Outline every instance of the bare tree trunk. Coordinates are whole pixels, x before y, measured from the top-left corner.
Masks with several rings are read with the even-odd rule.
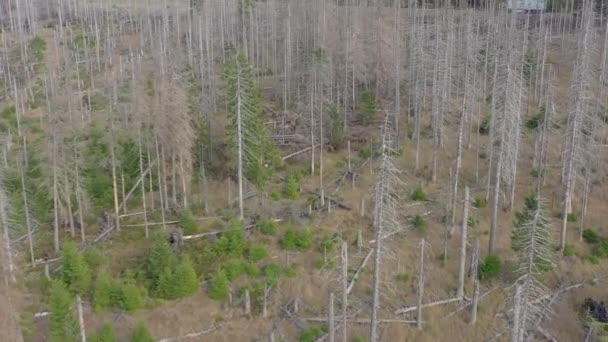
[[[479,288],[479,281],[477,273],[479,257],[479,247],[480,249],[479,239],[476,239],[474,248],[472,261],[471,268],[472,269],[471,276],[473,280],[474,284],[474,290],[471,307],[471,313],[470,324],[475,326],[477,319],[477,311],[479,296],[480,289]]]
[[[244,307],[245,313],[246,315],[250,315],[251,311],[251,307],[250,294],[249,289],[245,289]]]
[[[244,220],[243,197],[243,157],[244,159],[243,150],[243,128],[241,108],[242,108],[243,104],[241,103],[242,99],[240,95],[237,95],[237,133],[237,170],[239,202],[239,218],[241,221]],[[237,94],[241,94],[240,85],[241,77],[237,77]],[[239,62],[237,57],[237,68],[240,68]],[[245,36],[245,33],[242,34]]]
[[[468,217],[469,195],[469,190],[468,185],[465,189],[465,198],[463,208],[463,213],[461,229],[460,261],[459,266],[459,280],[458,284],[457,297],[461,298],[461,303],[464,299],[464,287],[465,275],[466,253],[467,239]]]
[[[112,134],[110,150],[111,150],[111,154],[112,184],[113,188],[114,206],[114,210],[116,230],[120,231],[119,205],[118,196],[117,182],[116,167],[115,151],[114,144],[113,127],[112,129]]]
[[[511,342],[520,342],[522,341],[520,337],[524,335],[522,331],[526,327],[520,325],[522,320],[520,319],[522,313],[521,306],[522,306],[521,299],[522,285],[516,285],[516,293],[514,299],[514,303],[513,314],[514,316],[513,321],[514,323],[512,329],[512,335]]]
[[[268,316],[268,298],[271,287],[270,287],[266,284],[264,285],[263,298],[263,303],[262,318],[267,318]]]
[[[145,237],[147,238],[149,237],[148,220],[148,216],[146,204],[146,198],[145,183],[143,167],[143,158],[142,145],[141,130],[139,130],[139,138],[138,142],[139,154],[139,162],[140,176],[142,179],[141,183],[140,188],[142,199],[142,204],[144,220],[144,225]]]
[[[342,276],[341,274],[342,286],[342,306],[341,304],[343,321],[342,324],[342,337],[343,342],[347,342],[348,338],[347,320],[348,302],[348,246],[346,242],[343,242],[341,248]]]
[[[29,252],[30,256],[30,260],[33,266],[35,266],[35,259],[33,245],[32,233],[32,229],[30,219],[29,208],[28,204],[26,187],[25,182],[25,174],[24,170],[25,166],[25,163],[22,163],[20,170],[21,181],[23,201],[24,205],[24,211],[27,231]],[[25,137],[24,139],[24,146],[25,144]]]
[[[77,307],[79,323],[80,339],[81,342],[86,342],[87,338],[86,337],[86,333],[84,319],[82,303],[81,297],[77,294],[76,299]]]
[[[335,318],[334,311],[334,294],[332,291],[329,295],[328,321],[329,328],[328,335],[328,341],[331,342],[335,342],[335,327],[334,316]]]
[[[53,137],[53,184],[54,220],[54,246],[55,252],[60,252],[59,237],[59,205],[58,192],[57,169],[57,148],[56,137]]]
[[[423,237],[420,243],[420,257],[418,273],[418,288],[417,319],[417,327],[420,331],[422,328],[422,312],[424,289],[424,281],[425,283],[424,274],[424,257],[425,241]]]
[[[8,271],[8,277],[6,278],[6,282],[8,285],[8,282],[14,283],[16,282],[15,273],[15,267],[13,259],[13,255],[11,250],[10,241],[9,229],[8,212],[7,214],[8,206],[8,199],[6,196],[1,184],[0,185],[0,224],[3,230],[4,254],[4,258],[6,258],[7,265]]]
[[[582,241],[583,239],[583,233],[585,229],[585,221],[587,213],[588,202],[588,198],[590,189],[590,167],[588,164],[585,170],[585,181],[583,199],[580,222],[579,236],[579,240]]]

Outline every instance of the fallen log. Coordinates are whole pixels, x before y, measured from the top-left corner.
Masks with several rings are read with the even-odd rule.
[[[198,332],[188,334],[181,336],[175,337],[171,337],[160,339],[156,342],[169,342],[178,341],[197,338],[201,336],[209,333],[220,328],[217,326],[212,326],[211,328]]]
[[[347,289],[347,294],[350,294],[354,286],[355,282],[359,276],[362,270],[366,265],[372,255],[374,250],[372,249],[371,249],[366,256],[356,271]]]
[[[415,324],[418,322],[415,320],[411,320],[389,319],[379,319],[378,322],[381,323],[398,323],[411,324]],[[370,318],[347,318],[347,322],[351,323],[362,324],[370,324]],[[311,317],[309,318],[301,318],[302,320],[312,322],[327,322],[328,318],[326,317]],[[342,316],[338,316],[334,318],[337,321],[345,322]]]
[[[427,308],[442,305],[451,303],[456,302],[461,300],[461,298],[457,297],[453,297],[455,298],[451,298],[438,301],[425,304],[422,305],[422,308]],[[409,306],[411,307],[407,307],[400,309],[397,310],[393,313],[398,314],[402,314],[418,310],[418,306]]]

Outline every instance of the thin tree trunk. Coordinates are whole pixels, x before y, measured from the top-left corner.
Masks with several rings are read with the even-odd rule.
[[[464,290],[465,272],[466,256],[467,236],[468,220],[469,192],[469,188],[465,186],[465,198],[463,208],[463,214],[461,228],[460,260],[459,267],[459,280],[458,284],[457,297],[461,298],[461,303],[464,299]]]
[[[341,248],[342,275],[342,306],[341,304],[343,321],[342,324],[342,338],[343,342],[347,342],[348,340],[347,318],[348,304],[348,246],[346,242],[343,242]]]
[[[479,288],[479,280],[477,274],[477,270],[479,258],[479,247],[480,249],[479,239],[476,239],[473,254],[472,264],[471,266],[472,270],[471,275],[474,282],[474,291],[472,300],[470,324],[475,326],[477,319],[477,311],[479,296],[480,289]]]
[[[114,138],[112,135],[111,144],[111,154],[112,184],[113,188],[114,206],[114,210],[116,230],[120,231],[119,212],[118,190],[117,186],[116,163],[114,145]]]
[[[86,333],[84,319],[82,303],[81,297],[77,294],[76,299],[77,306],[79,325],[80,337],[80,341],[82,342],[86,342],[87,338],[86,337]]]
[[[579,240],[582,241],[583,239],[583,233],[585,229],[585,223],[587,212],[588,203],[588,199],[590,188],[590,167],[588,164],[585,171],[585,181],[583,199],[581,214],[580,222],[579,235]]]
[[[243,196],[243,132],[242,130],[243,128],[241,108],[243,104],[241,102],[242,100],[240,94],[240,81],[241,77],[237,77],[237,98],[237,165],[237,170],[239,202],[239,219],[244,221]],[[237,57],[237,68],[241,68]],[[244,32],[242,36],[245,36]]]
[[[26,187],[25,182],[25,174],[24,170],[25,166],[23,162],[20,169],[22,192],[24,207],[24,211],[27,231],[29,252],[30,256],[30,260],[33,266],[35,266],[35,258],[33,246],[32,231],[28,204]],[[25,144],[25,137],[24,139],[24,146]]]
[[[424,257],[425,241],[423,237],[420,243],[420,257],[418,273],[418,289],[417,318],[417,327],[420,331],[422,328],[422,313],[424,289],[424,281],[425,283],[424,274]]]
[[[328,335],[328,341],[331,342],[335,342],[335,327],[334,316],[335,318],[334,311],[334,294],[332,291],[329,295],[328,321],[329,328]],[[346,319],[346,317],[343,318]]]

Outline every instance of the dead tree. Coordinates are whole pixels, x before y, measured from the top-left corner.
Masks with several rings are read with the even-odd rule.
[[[379,340],[378,331],[378,312],[380,308],[380,284],[383,248],[384,248],[383,241],[389,232],[399,230],[400,224],[398,218],[399,203],[397,193],[395,188],[398,184],[398,170],[393,160],[395,152],[393,145],[393,135],[389,126],[389,119],[387,115],[384,123],[382,142],[382,156],[378,172],[376,174],[374,219],[375,237],[376,243],[374,249],[373,301],[372,306],[370,334],[370,342],[376,342]]]
[[[562,223],[560,241],[560,251],[564,250],[566,244],[567,234],[568,216],[571,212],[574,183],[579,166],[583,166],[588,159],[584,158],[591,152],[590,148],[594,138],[594,132],[598,127],[590,113],[591,106],[592,90],[595,78],[594,62],[596,53],[595,43],[597,39],[594,26],[595,18],[591,1],[585,1],[583,8],[583,24],[578,38],[578,50],[571,89],[573,99],[570,103],[567,128],[564,144],[562,172],[562,176],[564,187],[564,195],[562,215]]]
[[[420,245],[420,259],[418,269],[418,277],[417,296],[418,300],[417,305],[417,327],[420,331],[422,328],[422,314],[424,290],[425,277],[424,274],[424,262],[425,244],[425,240],[421,238]]]
[[[474,290],[471,305],[471,311],[470,324],[475,325],[477,320],[477,316],[479,297],[480,290],[479,287],[479,281],[477,272],[479,263],[479,257],[480,253],[479,250],[480,246],[479,239],[475,239],[475,245],[473,251],[473,255],[471,267],[472,272],[471,273],[471,277],[474,283]]]
[[[468,217],[469,195],[469,188],[465,186],[465,196],[463,208],[463,214],[461,228],[460,258],[459,263],[459,272],[457,296],[463,301],[464,299],[464,287],[465,275],[466,257],[467,239]]]

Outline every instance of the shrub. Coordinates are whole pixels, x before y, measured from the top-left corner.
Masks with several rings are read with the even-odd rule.
[[[114,291],[114,286],[113,279],[109,276],[107,272],[103,271],[97,276],[94,287],[94,295],[93,297],[94,307],[96,311],[112,306],[112,295]]]
[[[210,282],[210,285],[208,289],[208,295],[211,299],[219,301],[223,301],[228,297],[229,293],[229,282],[223,270],[218,270],[213,276]]]
[[[147,327],[142,323],[138,323],[134,328],[129,338],[129,342],[154,342],[154,339],[152,335],[149,331]]]
[[[77,323],[72,310],[73,298],[63,282],[57,281],[53,281],[50,292],[49,305],[49,311],[52,313],[49,316],[49,323],[50,341],[57,342],[72,341],[76,339],[77,333]]]
[[[487,205],[487,201],[485,198],[481,197],[476,197],[474,201],[473,202],[473,207],[481,209],[481,208],[485,208]]]
[[[62,279],[68,288],[73,292],[83,294],[88,290],[91,282],[91,276],[88,265],[83,256],[77,249],[76,245],[72,242],[66,242],[63,248],[61,260],[62,270]]]
[[[281,199],[281,193],[279,191],[275,190],[274,190],[270,192],[270,198],[275,201],[277,201]]]
[[[342,148],[344,144],[344,138],[345,134],[344,125],[344,115],[339,111],[338,107],[334,105],[330,105],[327,109],[327,116],[329,132],[329,142],[333,147],[334,149],[338,150]]]
[[[31,54],[34,59],[35,62],[39,63],[43,62],[45,54],[47,47],[46,41],[39,36],[37,34],[32,40],[29,45]]]
[[[361,94],[360,113],[363,123],[367,125],[375,119],[377,109],[376,106],[376,99],[374,94],[370,91],[367,91]]]
[[[283,272],[285,275],[286,276],[291,278],[296,276],[297,274],[296,266],[297,265],[293,264],[289,266],[284,268]]]
[[[229,281],[231,281],[237,278],[242,275],[245,271],[245,266],[243,262],[239,259],[230,259],[223,264],[221,268]]]
[[[595,244],[600,242],[603,240],[602,239],[596,231],[592,229],[585,229],[582,234],[584,241],[591,244]]]
[[[102,309],[112,307],[119,308],[127,312],[131,312],[143,307],[144,305],[146,295],[144,290],[135,284],[135,282],[131,279],[124,280],[114,279],[106,272],[102,271],[97,278],[95,283],[94,298],[94,308],[98,311]]]
[[[245,237],[242,225],[238,222],[234,221],[230,225],[230,227],[227,232],[223,233],[219,239],[213,247],[215,253],[220,256],[241,256],[245,250]]]
[[[261,219],[261,220],[257,222],[257,226],[262,233],[266,235],[273,235],[276,233],[277,227],[276,223],[269,219]]]
[[[569,244],[564,245],[563,256],[574,256],[576,252],[574,246]]]
[[[105,322],[99,330],[90,335],[87,339],[87,341],[92,342],[116,342],[117,340],[115,329],[111,323]]]
[[[189,209],[184,209],[181,214],[180,217],[179,222],[179,226],[182,230],[184,234],[192,234],[196,233],[198,229],[198,225],[193,214],[192,213]]]
[[[427,197],[426,194],[421,186],[418,186],[414,191],[411,196],[411,199],[415,201],[426,201]]]
[[[154,291],[159,288],[161,275],[168,269],[170,270],[175,268],[177,263],[177,259],[172,250],[171,247],[165,237],[160,233],[155,239],[153,246],[149,253],[146,268],[147,277],[150,285],[150,289]]]
[[[405,283],[408,282],[409,278],[409,275],[404,273],[400,274],[398,274],[395,276],[395,280],[401,282]]]
[[[319,251],[322,252],[330,252],[334,250],[335,246],[335,241],[334,239],[329,237],[325,237],[319,244]]]
[[[353,342],[366,342],[366,339],[363,337],[359,336],[355,336],[353,339]]]
[[[502,264],[501,259],[496,255],[488,255],[482,262],[479,266],[478,274],[480,279],[489,279],[497,276],[500,272]]]
[[[181,258],[180,262],[175,270],[174,275],[175,289],[177,297],[182,297],[191,295],[197,291],[199,287],[199,282],[198,277],[195,271],[190,258],[186,254]]]
[[[244,263],[244,269],[246,274],[252,277],[256,277],[260,274],[260,270],[257,265],[250,263]]]
[[[598,245],[597,245],[593,251],[593,256],[597,257],[598,258],[608,258],[608,241],[603,241]]]
[[[330,269],[335,268],[335,261],[331,260],[327,260],[327,261],[323,258],[319,258],[314,261],[313,266],[317,269],[321,269],[325,268]]]
[[[486,114],[483,119],[479,126],[479,132],[481,135],[485,135],[489,134],[490,128],[490,118],[491,120],[490,114]]]
[[[120,283],[120,296],[118,300],[117,306],[123,310],[127,312],[131,312],[143,307],[145,303],[145,291],[141,288],[136,285],[133,280],[128,280]]]
[[[545,109],[541,108],[539,111],[526,120],[525,125],[527,129],[531,130],[535,130],[539,128],[543,122],[545,117]]]
[[[259,244],[253,244],[249,246],[247,253],[247,257],[249,261],[256,262],[268,257],[269,253],[265,245]]]
[[[290,200],[297,200],[299,197],[299,184],[297,179],[294,175],[290,175],[287,180],[287,183],[284,190],[284,197]]]
[[[328,330],[326,326],[313,326],[309,327],[305,328],[307,329],[302,330],[298,338],[298,342],[313,342],[325,334]]]
[[[370,146],[366,146],[359,150],[358,154],[360,158],[364,159],[368,159],[371,158],[372,154],[373,154],[372,147]]]
[[[263,267],[263,274],[267,281],[267,283],[272,284],[276,283],[281,275],[281,271],[282,269],[280,265],[276,263],[269,263]]]
[[[167,268],[163,271],[159,280],[159,285],[158,292],[161,297],[167,299],[174,299],[192,295],[198,288],[198,278],[190,260],[189,256],[183,256],[174,270]]]
[[[419,215],[416,215],[413,220],[413,225],[416,230],[421,231],[425,231],[426,229],[427,224],[423,217]]]
[[[91,247],[84,250],[83,255],[85,261],[89,267],[89,269],[93,271],[95,270],[100,266],[104,264],[105,260],[105,258],[103,254],[95,247]]]
[[[312,243],[312,233],[309,229],[305,229],[297,230],[292,227],[288,228],[280,242],[281,247],[285,250],[294,251],[306,251],[311,247]]]

